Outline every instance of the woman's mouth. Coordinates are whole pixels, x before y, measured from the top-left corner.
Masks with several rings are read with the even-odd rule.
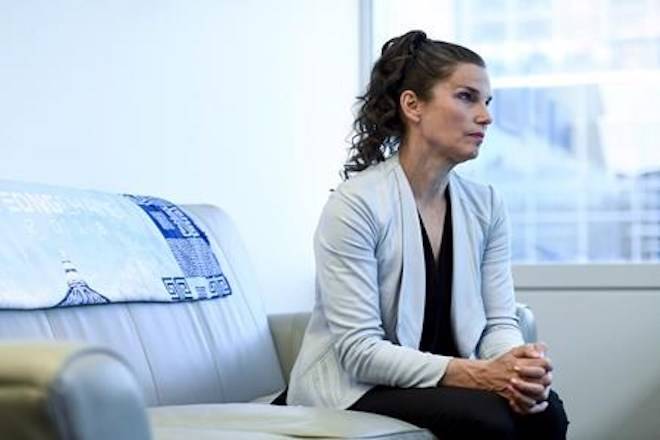
[[[472,138],[478,142],[480,145],[483,141],[484,137],[484,133],[482,132],[471,132],[473,133],[468,133],[468,136]]]

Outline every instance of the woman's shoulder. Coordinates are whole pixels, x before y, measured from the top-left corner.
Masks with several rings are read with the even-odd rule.
[[[502,203],[502,199],[496,190],[492,185],[479,182],[465,177],[453,171],[450,184],[455,186],[457,193],[465,206],[469,208],[474,212],[486,218],[491,218],[494,211],[498,209]]]
[[[458,186],[465,195],[468,196],[480,199],[490,197],[493,190],[491,185],[479,182],[466,177],[453,170],[451,173],[451,183]]]
[[[338,215],[351,217],[358,216],[375,224],[380,224],[391,216],[391,207],[395,205],[396,184],[394,175],[395,171],[395,162],[390,159],[372,166],[352,176],[341,184],[332,192],[324,210],[324,214],[334,216]]]
[[[394,185],[394,175],[397,162],[393,156],[360,172],[355,174],[338,186],[335,192],[349,199],[366,203],[370,205],[376,203],[381,202],[383,197],[390,195],[392,186]]]

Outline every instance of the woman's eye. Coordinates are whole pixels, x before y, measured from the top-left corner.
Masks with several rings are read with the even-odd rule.
[[[466,92],[459,92],[457,96],[458,96],[459,99],[469,102],[474,102],[475,98],[472,93]]]

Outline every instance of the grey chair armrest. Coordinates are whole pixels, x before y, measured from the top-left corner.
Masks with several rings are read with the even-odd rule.
[[[290,372],[302,343],[307,324],[311,314],[307,312],[298,312],[300,313],[280,314],[268,315],[269,324],[285,379],[288,383]],[[530,307],[525,304],[516,303],[516,313],[523,338],[525,342],[537,342],[537,330],[533,312]]]
[[[309,312],[297,312],[299,313],[277,314],[268,315],[268,321],[275,345],[283,375],[288,384],[290,373],[297,356],[300,349],[307,325],[311,315]]]
[[[142,391],[126,363],[110,350],[72,344],[49,342],[4,342],[0,343],[0,438],[6,439],[101,440],[119,439],[136,440],[149,440],[151,436]]]
[[[518,318],[520,328],[524,341],[528,343],[537,342],[537,329],[535,321],[534,315],[531,309],[528,305],[521,303],[516,303],[516,314]]]

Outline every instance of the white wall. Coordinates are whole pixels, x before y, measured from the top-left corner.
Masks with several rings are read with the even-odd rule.
[[[238,223],[267,294],[266,304],[269,311],[298,310],[311,308],[313,268],[311,238],[321,206],[336,183],[351,123],[351,106],[357,93],[358,3],[352,0],[281,0],[277,2],[216,0],[168,1],[0,0],[0,178],[23,180],[114,191],[157,195],[179,202],[210,202],[225,208]]]
[[[555,366],[554,384],[565,404],[570,421],[569,438],[576,440],[654,440],[660,438],[660,292],[656,289],[591,289],[535,290],[519,289],[517,293],[518,300],[529,304],[535,313],[540,339],[549,344],[551,357]]]

